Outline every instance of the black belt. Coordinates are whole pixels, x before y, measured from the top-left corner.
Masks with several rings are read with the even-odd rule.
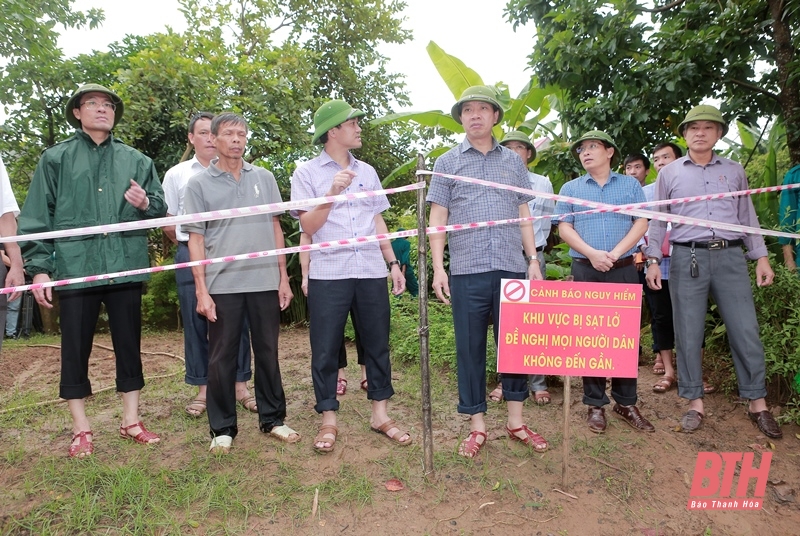
[[[718,239],[705,242],[674,242],[671,244],[686,247],[713,250],[718,250],[733,247],[739,247],[743,246],[743,239],[732,240]]]
[[[180,245],[183,245],[188,247],[188,241],[178,241],[179,246]]]
[[[544,247],[545,246],[538,246],[540,247],[536,247],[536,251],[539,252],[543,251]]]
[[[616,269],[625,267],[634,264],[634,256],[628,256],[617,261],[613,263],[611,269]],[[574,257],[572,261],[577,262],[580,264],[591,265],[591,261],[585,258]]]

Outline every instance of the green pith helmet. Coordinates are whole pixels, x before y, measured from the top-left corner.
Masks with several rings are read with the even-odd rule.
[[[499,111],[498,118],[494,125],[499,123],[503,117],[503,110],[498,101],[494,91],[490,88],[486,86],[473,86],[466,89],[462,94],[460,99],[455,103],[451,109],[451,116],[461,125],[461,105],[466,102],[475,101],[486,102],[492,104],[495,109]]]
[[[79,120],[74,115],[72,110],[80,106],[80,99],[83,94],[93,92],[99,92],[108,95],[112,102],[116,107],[113,127],[115,127],[122,118],[124,110],[124,105],[119,96],[108,88],[98,84],[91,83],[80,86],[73,94],[67,102],[65,109],[65,116],[68,123],[73,127],[79,130],[82,128]]]
[[[365,116],[365,112],[352,107],[346,102],[342,100],[331,100],[322,105],[314,114],[314,125],[315,129],[312,141],[313,144],[317,144],[320,138],[331,129],[342,124],[349,119],[361,117]]]
[[[508,132],[503,138],[500,144],[505,146],[509,142],[516,141],[524,144],[531,152],[531,157],[529,158],[527,163],[532,162],[536,157],[536,150],[534,146],[529,137],[525,133],[518,130],[513,130],[515,131]]]
[[[581,162],[576,148],[584,141],[589,140],[596,140],[604,142],[614,148],[614,154],[610,162],[610,167],[613,169],[617,167],[620,161],[620,150],[611,137],[605,132],[598,130],[593,130],[587,132],[571,144],[571,152],[574,158],[580,163]]]
[[[691,122],[704,120],[716,122],[722,125],[722,136],[726,135],[728,131],[728,127],[720,111],[716,107],[709,105],[698,105],[691,109],[687,114],[683,121],[679,124],[678,129],[679,133],[684,136],[685,127]]]

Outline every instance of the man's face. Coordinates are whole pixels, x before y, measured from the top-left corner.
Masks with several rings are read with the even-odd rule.
[[[599,171],[611,168],[610,163],[615,151],[614,147],[606,148],[600,140],[584,140],[577,149],[581,163],[585,170],[589,172],[594,170]]]
[[[688,149],[695,152],[706,152],[712,150],[714,146],[722,137],[722,128],[720,124],[714,121],[701,120],[689,123],[684,130],[684,137],[686,141]]]
[[[115,106],[109,96],[101,92],[89,92],[80,96],[79,107],[72,110],[73,114],[81,123],[82,128],[86,133],[95,132],[103,132],[107,133],[111,131],[114,125],[115,117]]]
[[[531,157],[532,156],[532,152],[524,143],[516,141],[512,141],[510,142],[504,143],[504,146],[518,154],[526,165]]]
[[[217,154],[221,157],[228,158],[242,158],[247,141],[247,129],[245,125],[227,122],[229,123],[223,123],[219,126],[217,135],[211,137],[212,144],[215,146]]]
[[[351,118],[328,132],[330,137],[330,132],[335,131],[334,136],[337,142],[348,149],[357,149],[362,147],[361,134],[362,130],[359,123],[359,118]]]
[[[214,158],[217,153],[216,148],[213,142],[210,128],[211,124],[211,120],[206,118],[201,118],[194,123],[194,130],[188,134],[189,141],[194,147],[197,157],[203,160],[208,161]]]
[[[492,127],[497,123],[499,112],[495,110],[492,104],[481,101],[468,101],[462,104],[460,119],[468,137],[481,138],[491,135]]]
[[[659,171],[665,166],[670,163],[676,160],[676,156],[673,149],[668,146],[657,150],[653,155],[653,159],[656,170]]]
[[[643,186],[648,172],[645,166],[641,160],[635,160],[625,165],[625,174],[633,177],[637,179]]]

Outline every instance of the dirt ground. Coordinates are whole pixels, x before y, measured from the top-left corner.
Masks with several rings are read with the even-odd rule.
[[[307,329],[295,328],[282,331],[280,343],[281,364],[288,403],[288,423],[302,433],[303,441],[285,448],[301,460],[304,480],[314,483],[346,467],[357,467],[373,486],[369,501],[349,501],[276,527],[280,514],[270,519],[249,515],[244,529],[229,532],[247,534],[421,534],[646,535],[797,534],[800,518],[797,495],[800,488],[800,428],[784,425],[784,438],[771,443],[747,420],[743,405],[721,394],[707,396],[705,427],[691,436],[675,430],[684,407],[675,390],[660,396],[650,390],[656,379],[647,365],[639,367],[639,407],[658,429],[652,434],[638,433],[608,413],[609,429],[603,436],[590,433],[586,427],[579,380],[573,378],[570,412],[569,484],[562,486],[563,386],[552,386],[553,404],[540,408],[528,401],[524,411],[528,424],[551,442],[550,452],[533,454],[517,443],[511,444],[505,435],[504,408],[492,405],[487,416],[490,440],[474,462],[461,460],[453,454],[469,423],[455,412],[455,382],[448,373],[437,372],[434,391],[433,442],[437,471],[424,479],[420,394],[416,372],[395,366],[394,376],[397,392],[390,406],[391,415],[411,430],[416,444],[402,451],[368,429],[369,406],[358,386],[358,370],[353,362],[348,369],[350,383],[340,411],[341,430],[335,451],[328,455],[311,455],[311,443],[319,421],[313,409]],[[173,467],[190,448],[195,456],[205,456],[207,420],[183,418],[183,408],[194,392],[182,383],[182,362],[182,341],[180,333],[146,335],[143,341],[145,375],[150,378],[142,396],[142,416],[150,428],[163,434],[154,459]],[[756,452],[757,463],[764,448],[774,453],[763,509],[756,511],[686,511],[697,452]],[[67,463],[70,428],[66,405],[58,403],[53,417],[39,430],[0,427],[0,449],[24,445],[26,456],[12,465],[0,463],[0,530],[8,519],[26,516],[43,499],[26,491],[25,474],[41,457]],[[9,409],[9,400],[27,391],[56,397],[59,374],[58,347],[32,347],[21,343],[4,347],[0,365],[0,408]],[[96,437],[96,456],[108,456],[119,419],[119,404],[113,397],[88,401]],[[114,384],[114,360],[109,337],[100,335],[92,357],[91,376],[95,390]],[[240,431],[234,449],[267,451],[258,455],[270,460],[270,441],[239,411]],[[411,456],[410,472],[402,479],[406,489],[392,493],[385,488],[395,458]],[[169,426],[169,418],[185,419],[189,426]],[[156,395],[165,389],[174,391],[171,396]]]

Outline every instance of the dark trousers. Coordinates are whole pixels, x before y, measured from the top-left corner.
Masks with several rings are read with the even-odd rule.
[[[644,293],[644,298],[650,312],[650,321],[651,333],[653,341],[652,348],[653,352],[657,352],[659,347],[658,334],[656,327],[656,307],[655,300],[653,293],[658,291],[652,291],[648,286],[645,279],[646,275],[645,269],[637,271],[639,282],[643,287]],[[641,342],[640,343],[640,354],[642,353]]]
[[[765,378],[765,359],[753,298],[750,277],[742,248],[727,248],[719,250],[696,249],[695,253],[698,264],[698,277],[690,277],[690,247],[674,246],[670,271],[670,291],[673,309],[673,320],[675,329],[678,372],[678,393],[680,397],[692,400],[703,397],[702,366],[700,351],[704,337],[705,320],[709,292],[713,297],[726,328],[737,378],[740,397],[752,400],[766,397]]]
[[[494,339],[498,341],[501,279],[525,279],[526,274],[503,271],[493,271],[484,273],[450,276],[450,283],[452,310],[456,345],[459,401],[457,408],[459,413],[471,415],[486,412],[486,352],[489,321],[493,319]],[[501,379],[503,395],[507,401],[523,401],[528,398],[528,376],[524,374],[511,374],[503,373]]]
[[[338,375],[339,354],[344,338],[344,328],[348,314],[352,310],[355,329],[362,344],[368,384],[367,399],[379,401],[389,399],[394,393],[391,381],[391,364],[389,354],[389,334],[390,314],[387,282],[385,278],[375,279],[309,280],[308,299],[312,356],[311,365],[316,402],[314,409],[318,412],[339,410],[339,403],[336,397],[336,386]]]
[[[209,354],[207,410],[212,438],[219,435],[236,436],[238,432],[236,408],[235,383],[242,328],[245,316],[249,319],[255,367],[255,395],[258,408],[260,429],[268,433],[273,427],[282,425],[286,414],[286,405],[278,359],[278,340],[280,324],[280,309],[277,291],[256,292],[211,295],[216,305],[217,320],[209,323]]]
[[[654,351],[671,350],[674,348],[674,337],[672,302],[670,297],[669,284],[669,280],[663,279],[661,280],[662,290],[651,290],[645,286],[647,296],[648,291],[651,297],[651,312],[654,321],[653,328]]]
[[[92,394],[88,373],[89,358],[101,304],[105,304],[116,362],[116,391],[124,393],[143,389],[144,383],[140,350],[141,332],[141,309],[142,283],[127,283],[59,291],[61,342],[61,376],[59,396],[64,399],[82,399]]]
[[[5,333],[7,310],[8,298],[11,294],[2,294],[0,297],[0,324],[3,328],[3,333]],[[4,284],[7,272],[6,264],[0,263],[0,281]],[[2,347],[2,341],[3,337],[0,337],[0,350]],[[23,296],[22,295],[17,299],[21,301]]]
[[[195,282],[190,268],[176,270],[175,274],[184,333],[185,383],[196,386],[207,385],[208,367],[208,322],[205,316],[201,315],[196,311],[197,303]],[[238,354],[236,382],[246,382],[252,378],[249,327],[247,316],[245,315]],[[181,241],[177,247],[175,263],[189,262],[189,255],[188,246]]]
[[[631,265],[606,272],[599,272],[590,265],[573,262],[571,272],[576,281],[604,283],[618,283],[639,284],[639,279],[635,265]],[[611,402],[606,394],[606,377],[583,377],[584,396],[583,403],[590,406],[601,407]],[[617,403],[624,406],[635,405],[637,401],[637,378],[612,378],[611,393]]]
[[[360,339],[359,333],[356,327],[354,317],[354,313],[351,309],[350,316],[354,329],[354,340],[357,352],[357,361],[359,365],[365,365],[363,346]],[[338,361],[338,369],[347,368],[347,354],[345,342],[343,337],[341,348],[340,346]]]

